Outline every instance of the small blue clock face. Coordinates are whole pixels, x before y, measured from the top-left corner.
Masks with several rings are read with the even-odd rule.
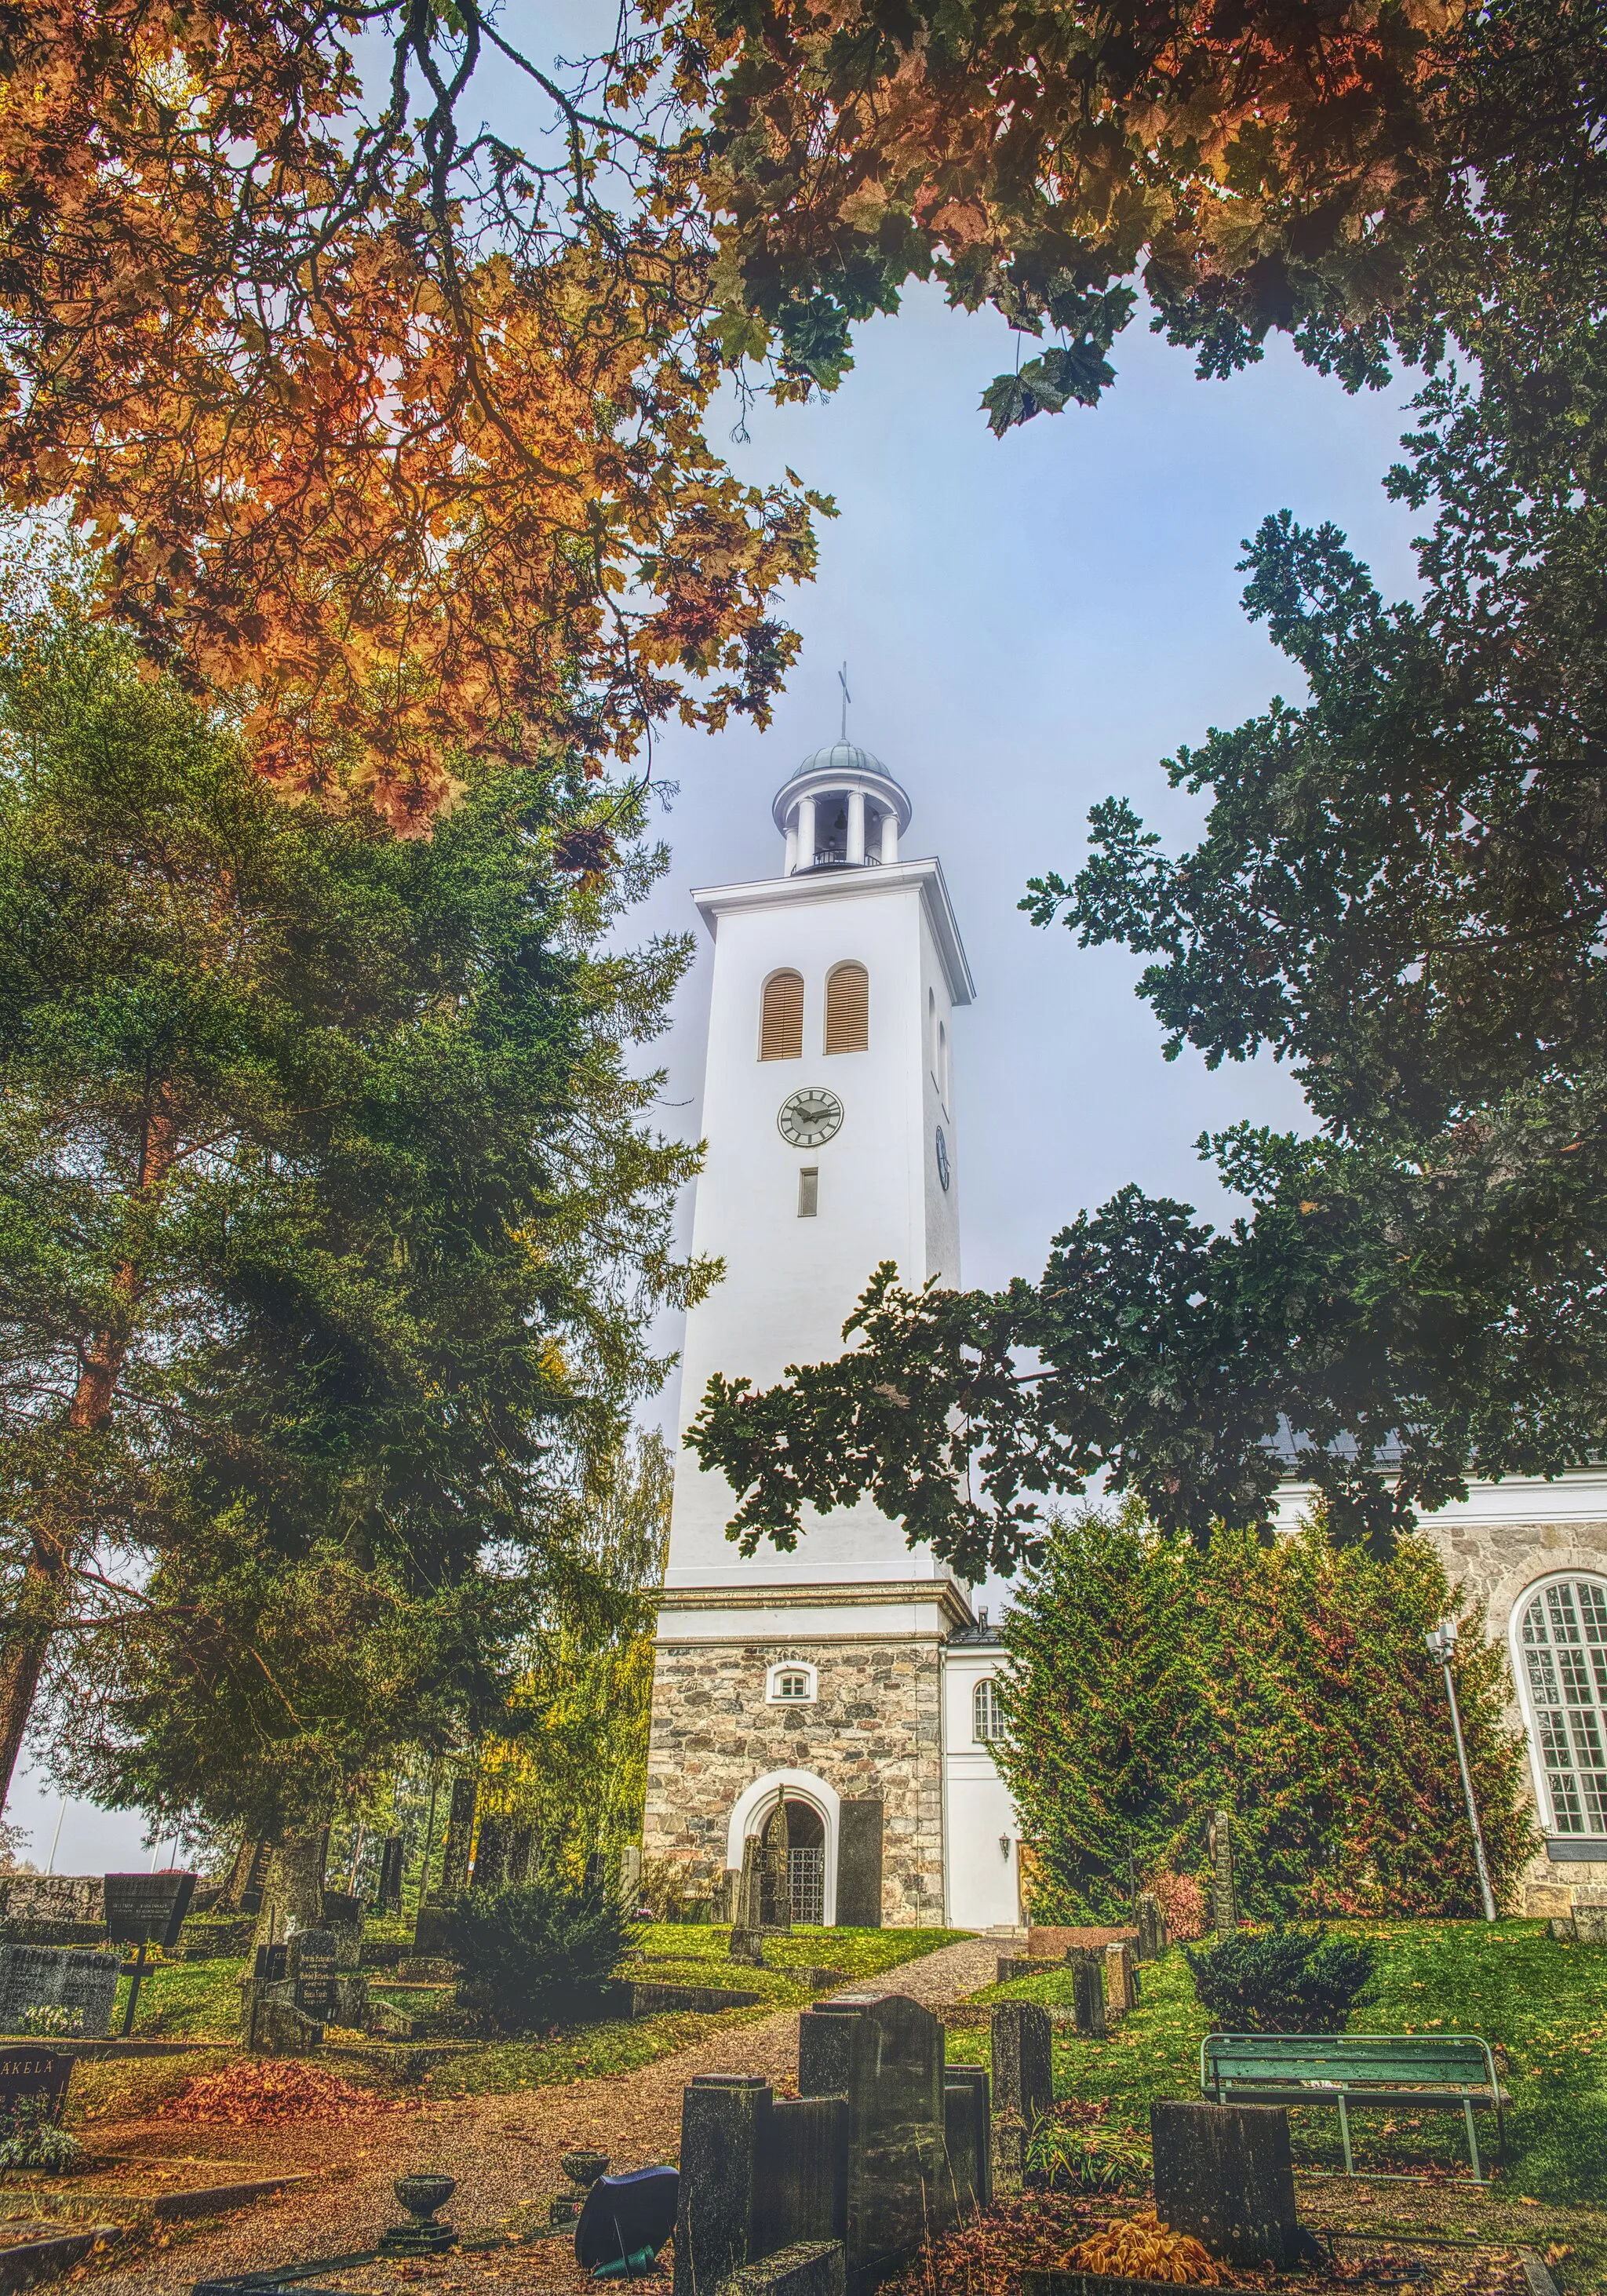
[[[941,1186],[947,1193],[950,1185],[950,1164],[947,1145],[943,1128],[939,1125],[936,1128],[935,1146],[937,1168]]]

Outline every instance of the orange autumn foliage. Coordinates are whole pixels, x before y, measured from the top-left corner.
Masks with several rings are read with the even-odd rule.
[[[717,726],[736,709],[763,721],[797,641],[771,617],[776,587],[812,570],[811,499],[796,488],[742,487],[703,441],[701,416],[719,365],[698,334],[705,254],[674,203],[605,195],[653,146],[622,122],[648,85],[634,50],[603,58],[577,95],[550,86],[559,156],[545,168],[484,135],[461,142],[455,111],[488,38],[476,12],[367,11],[367,35],[394,35],[393,78],[365,108],[349,53],[355,18],[299,0],[31,0],[0,9],[0,482],[15,510],[63,503],[104,549],[103,606],[135,626],[153,659],[238,704],[260,768],[293,791],[364,792],[402,830],[424,824],[471,755],[512,755],[534,739],[627,754],[668,710]]]

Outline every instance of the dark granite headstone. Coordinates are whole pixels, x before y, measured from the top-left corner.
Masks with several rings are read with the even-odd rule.
[[[1157,2214],[1172,2230],[1198,2238],[1215,2257],[1237,2265],[1282,2267],[1297,2259],[1302,2244],[1297,2219],[1287,2109],[1282,2107],[1222,2105],[1193,2100],[1152,2103],[1151,2115]]]
[[[335,1936],[326,1929],[299,1931],[288,1941],[286,1974],[294,1986],[294,2006],[307,2017],[323,2021],[331,2018],[335,2006],[338,1964]]]
[[[800,2021],[799,2089],[802,2094],[819,2093],[806,2075],[805,2027],[820,2034],[811,2053],[817,2077],[829,2058],[846,2059],[848,2119],[847,2272],[849,2289],[870,2284],[885,2267],[914,2253],[929,2232],[936,2234],[952,2220],[955,2204],[944,2171],[944,2036],[942,2023],[922,2005],[902,1995],[881,1997],[843,1996],[805,2013]],[[840,2039],[820,2030],[844,2028]]]
[[[109,1939],[112,1944],[156,1945],[166,1950],[176,1944],[182,1923],[189,1912],[196,1884],[196,1876],[190,1873],[163,1873],[156,1874],[107,1874],[103,1879],[105,1922]]]
[[[453,1781],[444,1846],[439,1895],[451,1896],[467,1886],[475,1808],[479,1798],[476,1780],[460,1777]]]
[[[393,1832],[385,1837],[382,1846],[374,1909],[381,1915],[398,1915],[402,1912],[405,1857],[405,1841],[402,1833]]]
[[[847,1800],[840,1806],[835,1920],[840,1927],[880,1928],[882,1924],[882,1862],[884,1806],[880,1798]]]
[[[501,1817],[488,1816],[481,1818],[476,1844],[471,1882],[476,1889],[495,1890],[501,1888],[506,1880],[506,1857],[507,1827]]]
[[[675,2296],[710,2296],[731,2274],[761,2253],[758,2238],[760,2213],[760,2126],[772,2106],[770,2086],[758,2076],[699,2075],[684,2093],[674,2276]]]
[[[1104,1958],[1102,1948],[1074,1948],[1068,1953],[1067,1961],[1072,1972],[1074,2018],[1077,2032],[1088,2037],[1104,2038],[1107,2033],[1104,1989]]]
[[[75,2038],[101,2038],[109,2034],[121,1964],[120,1955],[69,1948],[0,1944],[0,2032],[19,2032],[29,2010],[59,2008],[69,2013],[70,2032]]]
[[[506,1869],[509,1883],[523,1886],[530,1882],[535,1861],[536,1834],[533,1825],[514,1826],[510,1832]]]
[[[800,2241],[844,2239],[847,2221],[848,2105],[840,2096],[811,2096],[775,2100],[758,2122],[759,2153],[755,2254],[765,2255]]]
[[[70,2054],[29,2046],[0,2046],[0,2120],[20,2103],[28,2102],[45,2111],[52,2121],[58,2121],[64,2106],[75,2060]]]
[[[1039,2004],[1020,2001],[996,2003],[991,2013],[991,2053],[994,2112],[1016,2116],[1029,2131],[1053,2107],[1052,2024],[1046,2009]]]
[[[993,2196],[988,2072],[984,2067],[973,2065],[946,2066],[944,2083],[945,2140],[947,2176],[955,2209],[963,2217],[988,2209]]]

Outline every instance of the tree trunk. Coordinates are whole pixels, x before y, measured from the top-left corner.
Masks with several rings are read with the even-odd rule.
[[[135,1263],[126,1260],[116,1270],[112,1289],[118,1308],[105,1327],[92,1332],[81,1355],[79,1374],[63,1431],[68,1447],[61,1470],[38,1498],[39,1513],[32,1530],[33,1546],[16,1610],[4,1623],[4,1646],[0,1651],[0,1812],[5,1807],[52,1641],[70,1605],[75,1554],[86,1537],[83,1513],[61,1503],[73,1490],[73,1438],[104,1434],[112,1423],[117,1390],[146,1290],[145,1275]],[[147,1198],[160,1192],[172,1171],[178,1148],[175,1127],[160,1096],[145,1113],[135,1193]]]

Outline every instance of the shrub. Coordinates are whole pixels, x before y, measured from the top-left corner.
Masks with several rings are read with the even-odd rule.
[[[77,2136],[57,2126],[49,2111],[35,2098],[19,2098],[5,2112],[0,2114],[0,2169],[35,2169],[53,2172],[70,2170],[81,2162],[85,2150]]]
[[[1146,1884],[1149,1892],[1156,1897],[1165,1919],[1169,1941],[1181,1943],[1198,1939],[1204,1934],[1206,1906],[1204,1890],[1196,1877],[1167,1872],[1157,1874]]]
[[[444,1912],[445,1951],[460,1970],[457,2002],[488,2031],[515,2034],[550,2021],[598,2011],[604,1986],[635,1936],[627,1908],[616,1893],[595,1886],[580,1888],[550,1874],[529,1883],[490,1891],[468,1890],[453,1899]]]
[[[1210,1948],[1185,1950],[1200,2001],[1220,2030],[1252,2032],[1332,2032],[1342,2030],[1351,2010],[1373,1979],[1377,1950],[1372,1945],[1330,1937],[1325,1931],[1291,1931],[1279,1924],[1267,1932],[1241,1931]]]

